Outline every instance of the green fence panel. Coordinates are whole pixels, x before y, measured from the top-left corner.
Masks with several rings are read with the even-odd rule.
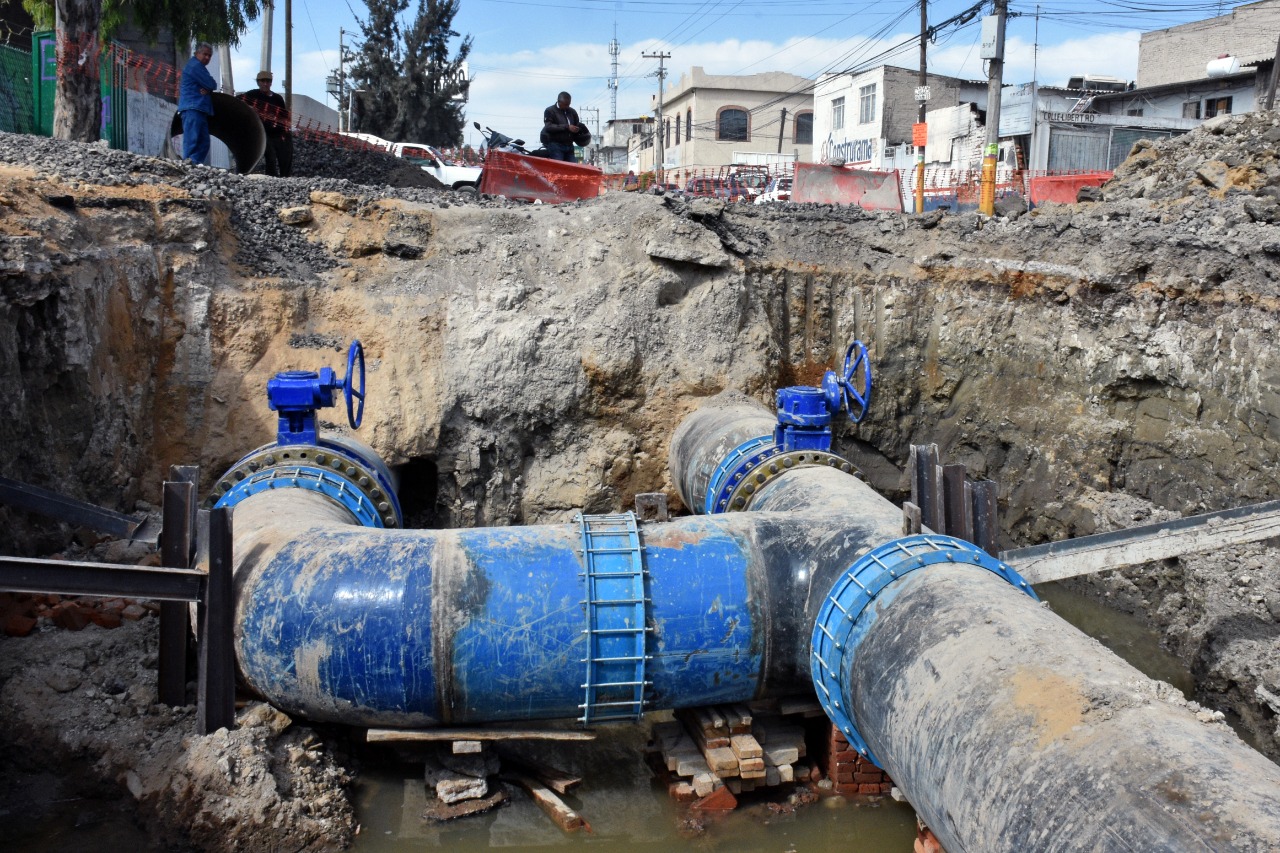
[[[51,31],[40,31],[32,34],[33,51],[31,56],[34,105],[34,113],[35,132],[47,136],[52,136],[53,126],[54,100],[56,91],[57,63],[55,33]]]
[[[30,53],[8,46],[0,45],[0,131],[29,134],[35,132],[33,87],[32,82],[32,61]]]

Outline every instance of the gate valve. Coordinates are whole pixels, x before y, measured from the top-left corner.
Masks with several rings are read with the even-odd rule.
[[[346,402],[348,421],[352,429],[358,429],[362,422],[365,397],[366,372],[363,349],[359,340],[353,340],[348,352],[346,375],[340,380],[332,367],[324,367],[317,371],[283,371],[267,382],[269,408],[279,413],[277,443],[281,445],[318,444],[316,410],[335,406],[334,392],[341,389]]]
[[[797,386],[779,389],[776,395],[778,425],[775,429],[774,444],[783,451],[810,450],[830,451],[832,437],[831,422],[835,414],[844,409],[853,423],[860,423],[866,415],[870,399],[872,378],[867,348],[861,341],[855,341],[847,348],[841,373],[826,370],[821,387]],[[863,380],[857,380],[860,372]]]

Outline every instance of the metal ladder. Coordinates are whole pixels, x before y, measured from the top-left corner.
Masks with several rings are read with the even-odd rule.
[[[650,629],[647,625],[648,599],[644,592],[645,573],[635,514],[629,512],[619,515],[576,516],[581,532],[586,597],[584,601],[587,620],[587,656],[581,661],[585,663],[584,702],[579,707],[582,712],[579,722],[586,726],[594,723],[639,720],[645,706],[647,640]]]

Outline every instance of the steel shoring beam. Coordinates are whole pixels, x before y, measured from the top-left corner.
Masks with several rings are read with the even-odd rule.
[[[199,601],[202,596],[206,577],[202,572],[186,569],[152,568],[99,563],[77,562],[9,557],[0,557],[0,590],[14,592],[47,593],[66,595],[82,595],[175,601]]]
[[[1035,584],[1125,567],[1168,558],[1263,540],[1280,536],[1280,500],[1263,503],[1068,540],[1002,552],[1000,558],[1016,569],[1030,582]]]
[[[0,476],[0,503],[6,504],[73,524],[82,525],[96,531],[122,539],[132,538],[144,521],[38,487]]]

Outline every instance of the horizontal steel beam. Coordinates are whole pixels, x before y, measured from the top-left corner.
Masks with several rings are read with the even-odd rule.
[[[1131,566],[1158,560],[1280,537],[1280,500],[1161,522],[1095,535],[1002,552],[1001,559],[1013,567],[1031,583],[1040,583]]]
[[[186,569],[140,567],[111,564],[8,557],[0,557],[0,591],[44,593],[177,601],[199,601],[202,597],[206,577],[202,572]]]
[[[5,477],[0,477],[0,503],[6,504],[72,524],[85,526],[95,531],[110,535],[120,539],[131,539],[142,525],[143,519],[138,519],[51,491]],[[148,530],[154,542],[155,532],[148,525]]]

